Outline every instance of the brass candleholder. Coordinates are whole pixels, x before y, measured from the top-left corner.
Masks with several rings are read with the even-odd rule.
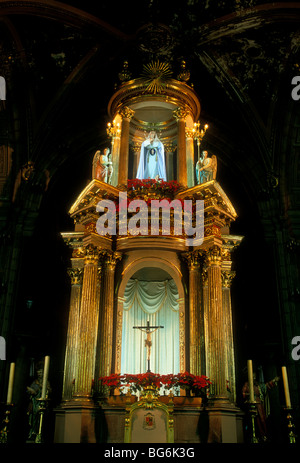
[[[6,407],[5,418],[3,421],[3,427],[0,432],[0,443],[7,443],[8,441],[9,426],[11,410],[13,406],[13,404],[9,403],[11,404],[5,404]]]
[[[37,399],[39,402],[39,430],[35,440],[35,443],[43,443],[43,435],[42,433],[44,416],[48,406],[48,398],[41,398]]]
[[[251,443],[258,443],[258,440],[256,436],[255,425],[255,419],[257,415],[257,411],[256,402],[250,402],[249,400],[249,412],[251,417],[252,435],[251,439]]]
[[[296,435],[294,432],[295,427],[293,423],[293,419],[291,414],[292,408],[293,407],[288,407],[283,409],[287,412],[287,416],[286,416],[288,424],[287,425],[288,429],[288,433],[289,443],[296,443]]]

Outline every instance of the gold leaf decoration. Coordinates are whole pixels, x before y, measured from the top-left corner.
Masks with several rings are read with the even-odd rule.
[[[163,63],[156,61],[143,66],[143,71],[142,76],[147,86],[146,91],[153,93],[160,93],[167,83],[167,80],[171,78],[172,74],[172,71],[168,63]]]

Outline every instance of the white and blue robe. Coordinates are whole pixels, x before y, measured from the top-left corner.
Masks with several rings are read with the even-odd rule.
[[[141,147],[139,163],[137,174],[137,179],[154,179],[158,176],[162,180],[166,181],[166,172],[164,152],[164,148],[163,144],[159,141],[153,141],[151,144],[149,138],[142,143]]]

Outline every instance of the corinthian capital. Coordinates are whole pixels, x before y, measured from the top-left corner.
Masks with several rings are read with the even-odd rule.
[[[67,271],[71,281],[71,285],[79,285],[82,283],[83,269],[84,268],[69,268]]]
[[[84,248],[84,258],[85,264],[97,264],[99,259],[99,249],[95,246],[91,244],[90,244]]]
[[[230,287],[234,278],[236,274],[236,272],[229,270],[222,270],[221,272],[222,282],[222,286],[228,288]]]
[[[222,252],[220,247],[216,245],[215,245],[208,249],[206,256],[207,264],[210,265],[221,265],[222,259]]]
[[[193,251],[195,252],[188,252],[183,255],[184,258],[187,262],[189,269],[190,270],[194,270],[198,268],[199,268],[201,262],[202,254],[202,253],[198,251]]]
[[[120,110],[120,114],[122,117],[122,118],[130,120],[133,116],[134,115],[134,111],[128,107],[124,106],[126,107],[124,107]]]
[[[177,121],[184,119],[187,117],[188,113],[184,108],[178,107],[177,109],[173,111],[173,115]]]
[[[107,267],[111,269],[114,269],[116,264],[119,259],[120,261],[122,257],[122,253],[118,252],[113,252],[111,253],[107,253],[104,257],[104,261]]]

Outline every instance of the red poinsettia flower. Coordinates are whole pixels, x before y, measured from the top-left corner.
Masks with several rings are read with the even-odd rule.
[[[113,374],[109,376],[99,378],[103,386],[107,386],[111,389],[118,388],[129,388],[133,392],[140,391],[149,386],[153,386],[159,389],[163,386],[168,390],[177,387],[193,390],[195,392],[202,390],[211,384],[207,377],[203,375],[199,376],[194,375],[186,371],[182,373],[174,374],[161,375],[150,372],[151,373],[133,374],[127,374],[121,375],[117,374]]]

